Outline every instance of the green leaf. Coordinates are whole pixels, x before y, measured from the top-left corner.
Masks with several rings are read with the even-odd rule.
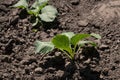
[[[43,6],[41,5],[46,4],[48,3],[48,0],[36,0],[31,7],[31,8],[35,8],[39,6]]]
[[[57,12],[56,8],[50,5],[47,5],[49,6],[44,6],[46,7],[42,8],[41,13],[42,14],[38,16],[40,17],[42,21],[49,22],[55,21],[54,20],[56,17],[58,12]]]
[[[90,35],[96,38],[101,39],[101,36],[99,34],[91,33]]]
[[[96,46],[97,44],[91,41],[79,41],[78,45],[81,47],[85,45],[86,44],[91,44],[92,46]]]
[[[79,41],[84,39],[90,36],[89,34],[77,34],[71,38],[71,44],[75,46],[76,46]]]
[[[69,38],[67,36],[63,35],[57,35],[52,39],[52,43],[56,46],[55,47],[61,50],[65,50],[69,52],[70,54],[71,51]]]
[[[45,6],[46,6],[46,5],[48,2],[48,0],[36,0],[31,7],[29,11],[28,9],[28,13],[31,14],[33,14],[38,16],[39,13],[41,9]]]
[[[75,35],[74,32],[64,32],[66,33],[62,33],[61,35],[65,35],[70,39]]]
[[[54,49],[54,45],[50,42],[46,42],[36,41],[35,44],[35,53],[47,53],[53,50]]]
[[[38,5],[40,10],[48,4],[48,0],[38,0],[39,5]]]
[[[27,12],[31,15],[33,15],[38,16],[39,14],[39,8],[37,7],[34,9],[28,9]]]
[[[32,5],[30,8],[32,9],[32,8],[36,9],[34,8],[38,7],[38,0],[36,0]]]
[[[36,0],[31,7],[32,8],[40,7],[48,3],[48,0]]]
[[[54,14],[47,12],[45,13],[43,13],[38,16],[40,17],[42,21],[49,22],[55,21],[54,20],[56,16]]]
[[[28,7],[28,5],[27,0],[22,0],[18,1],[15,5],[12,6],[14,7],[23,8],[23,9]]]
[[[57,14],[58,13],[55,7],[51,6],[52,5],[48,5],[44,7],[41,11],[43,13],[50,12],[54,14]]]

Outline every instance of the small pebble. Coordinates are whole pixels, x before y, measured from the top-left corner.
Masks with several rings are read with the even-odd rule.
[[[34,70],[36,74],[37,73],[42,73],[43,71],[44,70],[40,67],[39,67]]]
[[[19,62],[21,63],[19,64],[24,65],[28,65],[29,64],[28,60],[23,60]]]
[[[10,75],[6,73],[3,74],[4,77],[8,77]]]
[[[98,48],[102,50],[109,49],[109,46],[107,45],[102,44],[102,45]]]
[[[101,80],[104,76],[102,75],[100,75]]]
[[[78,26],[81,27],[81,26],[84,27],[88,25],[88,21],[86,20],[81,20],[79,21],[78,22]]]
[[[80,59],[84,59],[85,57],[86,56],[80,55]]]
[[[89,64],[91,60],[90,58],[85,61],[84,62],[85,64]]]
[[[36,62],[37,62],[36,57],[32,56],[27,60],[31,63]]]
[[[50,67],[45,71],[47,72],[51,72],[51,73],[55,71],[56,69],[52,67]]]
[[[56,51],[55,56],[60,56],[61,54],[61,52],[57,52]]]
[[[48,60],[54,57],[52,56],[45,56],[44,59],[46,60]]]
[[[63,77],[64,75],[64,71],[60,70],[59,69],[56,73],[56,76]]]

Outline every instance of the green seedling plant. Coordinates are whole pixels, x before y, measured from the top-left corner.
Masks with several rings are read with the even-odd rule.
[[[92,37],[99,39],[101,39],[101,36],[98,34],[93,33],[89,34],[81,34],[77,33],[79,34],[75,34],[72,32],[65,32],[67,33],[58,34],[52,38],[53,39],[49,42],[45,42],[37,41],[35,42],[36,52],[37,53],[47,53],[51,51],[55,48],[56,48],[62,51],[72,60],[73,60],[76,53],[79,49],[85,46],[85,44],[89,44],[93,46],[96,46],[97,44],[95,42],[86,40],[87,38]]]
[[[38,24],[39,23],[41,23],[41,21],[48,22],[53,22],[56,17],[58,13],[57,9],[53,6],[52,5],[48,5],[48,0],[35,0],[35,1],[29,8],[28,1],[26,0],[20,0],[14,5],[13,6],[13,7],[22,8],[22,9],[26,9],[27,13],[35,17],[36,18],[34,23],[32,25],[34,26]]]

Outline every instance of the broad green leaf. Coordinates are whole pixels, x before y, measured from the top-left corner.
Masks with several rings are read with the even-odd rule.
[[[47,53],[53,50],[54,49],[54,45],[50,42],[46,42],[36,41],[35,44],[35,52],[38,53]]]
[[[78,45],[81,47],[85,45],[86,44],[91,44],[92,46],[96,46],[97,44],[91,41],[79,41]]]
[[[18,1],[15,5],[12,6],[14,7],[23,8],[23,9],[28,7],[28,5],[27,0],[22,0]]]
[[[75,35],[74,32],[64,32],[66,33],[62,33],[62,35],[65,35],[70,39]]]
[[[71,44],[75,46],[76,46],[79,41],[84,39],[90,36],[89,34],[77,34],[71,38]]]
[[[42,7],[41,14],[42,15],[39,15],[41,19],[42,20],[46,22],[50,22],[54,21],[54,20],[56,17],[58,12],[57,12],[56,8],[50,5],[47,6],[46,5],[43,9]]]
[[[96,38],[101,39],[101,36],[99,34],[91,33],[90,35]]]
[[[65,50],[69,52],[71,52],[70,43],[69,38],[67,36],[63,35],[57,35],[52,39],[52,43],[56,46],[55,47],[61,50]]]

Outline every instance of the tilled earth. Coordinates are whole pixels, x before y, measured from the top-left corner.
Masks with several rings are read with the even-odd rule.
[[[53,5],[58,9],[59,13],[58,18],[52,23],[48,23],[43,26],[45,27],[39,26],[41,27],[37,27],[37,31],[35,33],[34,28],[33,26],[32,28],[30,21],[30,16],[25,12],[27,11],[10,7],[18,1],[16,0],[1,0],[0,3],[0,80],[120,80],[120,0],[50,0],[49,3]],[[48,41],[55,35],[59,33],[65,32],[67,31],[71,31],[77,33],[92,33],[92,32],[100,34],[103,38],[101,40],[97,40],[98,46],[97,48],[90,47],[86,47],[80,52],[76,55],[75,60],[76,61],[72,62],[61,52],[57,50],[55,50],[50,53],[46,55],[35,54],[34,49],[34,44],[35,40]]]

